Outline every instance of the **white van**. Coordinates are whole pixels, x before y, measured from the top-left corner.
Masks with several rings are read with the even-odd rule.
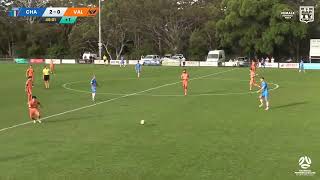
[[[218,62],[218,65],[221,65],[224,61],[225,63],[225,54],[224,50],[212,50],[214,51],[209,51],[206,61],[209,62]]]
[[[96,54],[89,52],[84,52],[83,56],[82,57],[83,60],[86,60],[97,59],[97,54]]]

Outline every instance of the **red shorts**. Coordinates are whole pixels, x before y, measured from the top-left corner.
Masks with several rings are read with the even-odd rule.
[[[31,100],[32,94],[32,90],[31,89],[27,89],[26,92],[27,98],[28,96],[28,101]]]
[[[186,88],[188,87],[188,81],[183,81],[183,87]]]
[[[250,84],[256,84],[256,82],[254,78],[251,78],[250,80]]]
[[[38,118],[40,115],[40,113],[38,109],[34,108],[29,108],[29,115],[30,119]]]
[[[31,94],[32,96],[32,89],[27,89],[26,91],[27,95]]]

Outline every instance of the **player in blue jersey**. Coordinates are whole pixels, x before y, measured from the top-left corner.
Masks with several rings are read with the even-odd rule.
[[[92,101],[95,102],[96,91],[97,85],[98,87],[97,81],[95,75],[93,75],[93,79],[92,77],[90,84],[91,82],[91,87],[92,97]]]
[[[260,101],[261,104],[259,106],[260,108],[264,106],[264,102],[266,107],[265,110],[269,110],[269,94],[268,85],[265,80],[264,77],[261,77],[260,79],[261,83],[261,87],[259,91],[257,92],[260,93],[261,93],[259,97]]]
[[[142,66],[139,61],[138,61],[136,65],[135,66],[135,70],[137,74],[138,78],[140,78],[140,74],[141,72]]]
[[[299,72],[303,72],[301,71],[305,72],[304,66],[304,62],[302,58],[299,64]]]
[[[120,67],[126,67],[124,56],[121,56],[120,65]]]

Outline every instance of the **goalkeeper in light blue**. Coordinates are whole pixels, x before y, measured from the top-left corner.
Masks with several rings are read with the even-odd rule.
[[[265,80],[264,77],[261,77],[260,79],[261,83],[260,90],[259,89],[258,93],[261,93],[259,97],[260,103],[259,107],[261,108],[262,107],[265,105],[265,109],[266,111],[269,110],[269,94],[268,85]]]
[[[140,77],[142,66],[139,61],[138,61],[136,65],[135,66],[135,70],[137,74],[138,78],[140,78]]]
[[[98,85],[95,75],[93,75],[93,79],[92,77],[90,84],[91,84],[92,100],[94,103],[95,101],[95,99],[97,87]]]
[[[304,63],[303,59],[302,58],[299,64],[299,72],[305,72]]]

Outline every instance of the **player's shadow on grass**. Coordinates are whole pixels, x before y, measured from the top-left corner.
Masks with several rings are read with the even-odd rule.
[[[22,154],[11,156],[5,157],[1,157],[0,155],[0,163],[4,162],[8,162],[9,161],[21,159],[34,155],[34,153],[25,153],[27,154]]]
[[[154,123],[153,123],[147,123],[143,126],[150,127],[154,127],[158,125]]]
[[[272,109],[279,109],[291,107],[304,105],[309,103],[306,101],[302,101],[304,102],[295,102],[287,104],[276,106],[272,107]]]
[[[193,92],[196,94],[213,94],[226,93],[226,90],[216,90],[212,91],[208,91],[198,92]]]
[[[78,121],[91,119],[91,118],[99,120],[100,119],[104,118],[106,116],[102,115],[93,115],[95,116],[90,115],[90,116],[75,117],[71,117],[59,119],[51,120],[46,120],[43,122],[48,123],[58,123],[70,121]]]

